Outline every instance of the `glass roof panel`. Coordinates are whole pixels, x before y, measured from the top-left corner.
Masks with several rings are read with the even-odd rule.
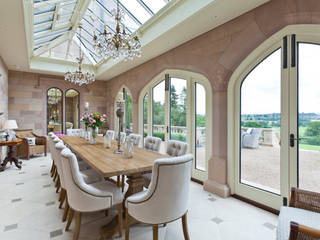
[[[157,0],[159,1],[151,0],[139,0],[143,3],[149,8],[154,12],[152,13],[156,13],[167,4],[165,0]]]
[[[54,18],[54,16],[53,12],[48,12],[51,14],[43,14],[35,15],[34,19],[34,23],[35,25],[47,22],[51,22]]]
[[[135,18],[136,18],[140,21],[139,22],[143,24],[145,22],[152,16],[142,5],[135,0],[120,0],[120,3],[132,14],[134,14]]]
[[[55,39],[65,34],[72,29],[71,22],[72,18],[77,14],[75,10],[81,2],[80,0],[33,0],[34,23],[33,28],[34,38],[34,50],[44,45],[48,44]],[[91,0],[86,12],[80,21],[83,27],[81,42],[82,47],[86,53],[86,63],[95,64],[103,60],[95,51],[93,47],[93,33],[98,34],[104,32],[104,26],[106,26],[107,30],[115,32],[115,20],[111,13],[112,10],[117,8],[117,0]],[[135,32],[143,24],[147,21],[170,1],[168,0],[119,0],[119,6],[124,12],[123,22],[129,33]],[[79,49],[78,44],[80,44],[79,35],[77,30],[72,40],[68,40],[63,43],[40,55],[44,57],[50,57],[72,61],[76,61]]]

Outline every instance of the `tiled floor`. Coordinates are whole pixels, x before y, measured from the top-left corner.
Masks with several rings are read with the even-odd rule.
[[[22,240],[72,239],[73,229],[73,223],[68,233],[64,231],[65,224],[61,221],[63,210],[58,209],[58,195],[55,191],[54,184],[49,174],[51,164],[50,157],[37,157],[28,161],[24,160],[22,170],[18,170],[13,166],[9,166],[4,172],[0,172],[0,240]],[[204,191],[201,186],[195,183],[191,183],[191,189],[189,205],[190,207],[188,218],[189,231],[191,240],[248,240],[252,239],[267,240],[275,239],[277,217],[274,215],[232,198],[224,199]],[[108,222],[108,220],[117,212],[113,211],[109,214],[109,218],[105,217],[103,213],[85,214],[82,221],[80,240],[98,239],[100,227]],[[183,240],[183,235],[180,220],[159,229],[159,240]],[[152,239],[152,228],[145,225],[136,225],[131,228],[130,240],[145,240]],[[120,239],[116,237],[113,239]]]

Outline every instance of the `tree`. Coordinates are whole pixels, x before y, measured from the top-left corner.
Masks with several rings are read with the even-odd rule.
[[[320,121],[312,121],[307,124],[307,128],[305,132],[305,136],[320,136]]]

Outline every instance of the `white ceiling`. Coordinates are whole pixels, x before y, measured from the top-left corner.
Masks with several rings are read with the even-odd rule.
[[[157,20],[144,29],[142,28],[142,33],[140,38],[143,46],[143,54],[141,58],[133,61],[121,62],[108,61],[97,69],[96,76],[98,80],[108,80],[161,54],[208,31],[245,13],[271,0],[203,0],[199,1],[191,0],[181,0],[176,6],[171,8],[166,12],[158,16]],[[10,70],[30,71],[42,73],[62,75],[66,69],[66,62],[62,62],[56,61],[52,63],[46,61],[41,64],[42,59],[35,59],[29,60],[27,42],[25,29],[23,5],[23,0],[6,0],[0,2],[0,54],[6,64]]]

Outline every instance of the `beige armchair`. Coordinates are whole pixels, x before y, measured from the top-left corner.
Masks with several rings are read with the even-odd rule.
[[[17,155],[19,158],[24,157],[28,159],[29,160],[32,155],[40,153],[44,153],[46,157],[47,155],[47,140],[45,136],[39,136],[33,133],[32,129],[28,129],[24,130],[15,130],[17,138],[23,139],[21,144],[17,146]],[[35,145],[31,146],[28,142],[27,138],[35,138]]]

